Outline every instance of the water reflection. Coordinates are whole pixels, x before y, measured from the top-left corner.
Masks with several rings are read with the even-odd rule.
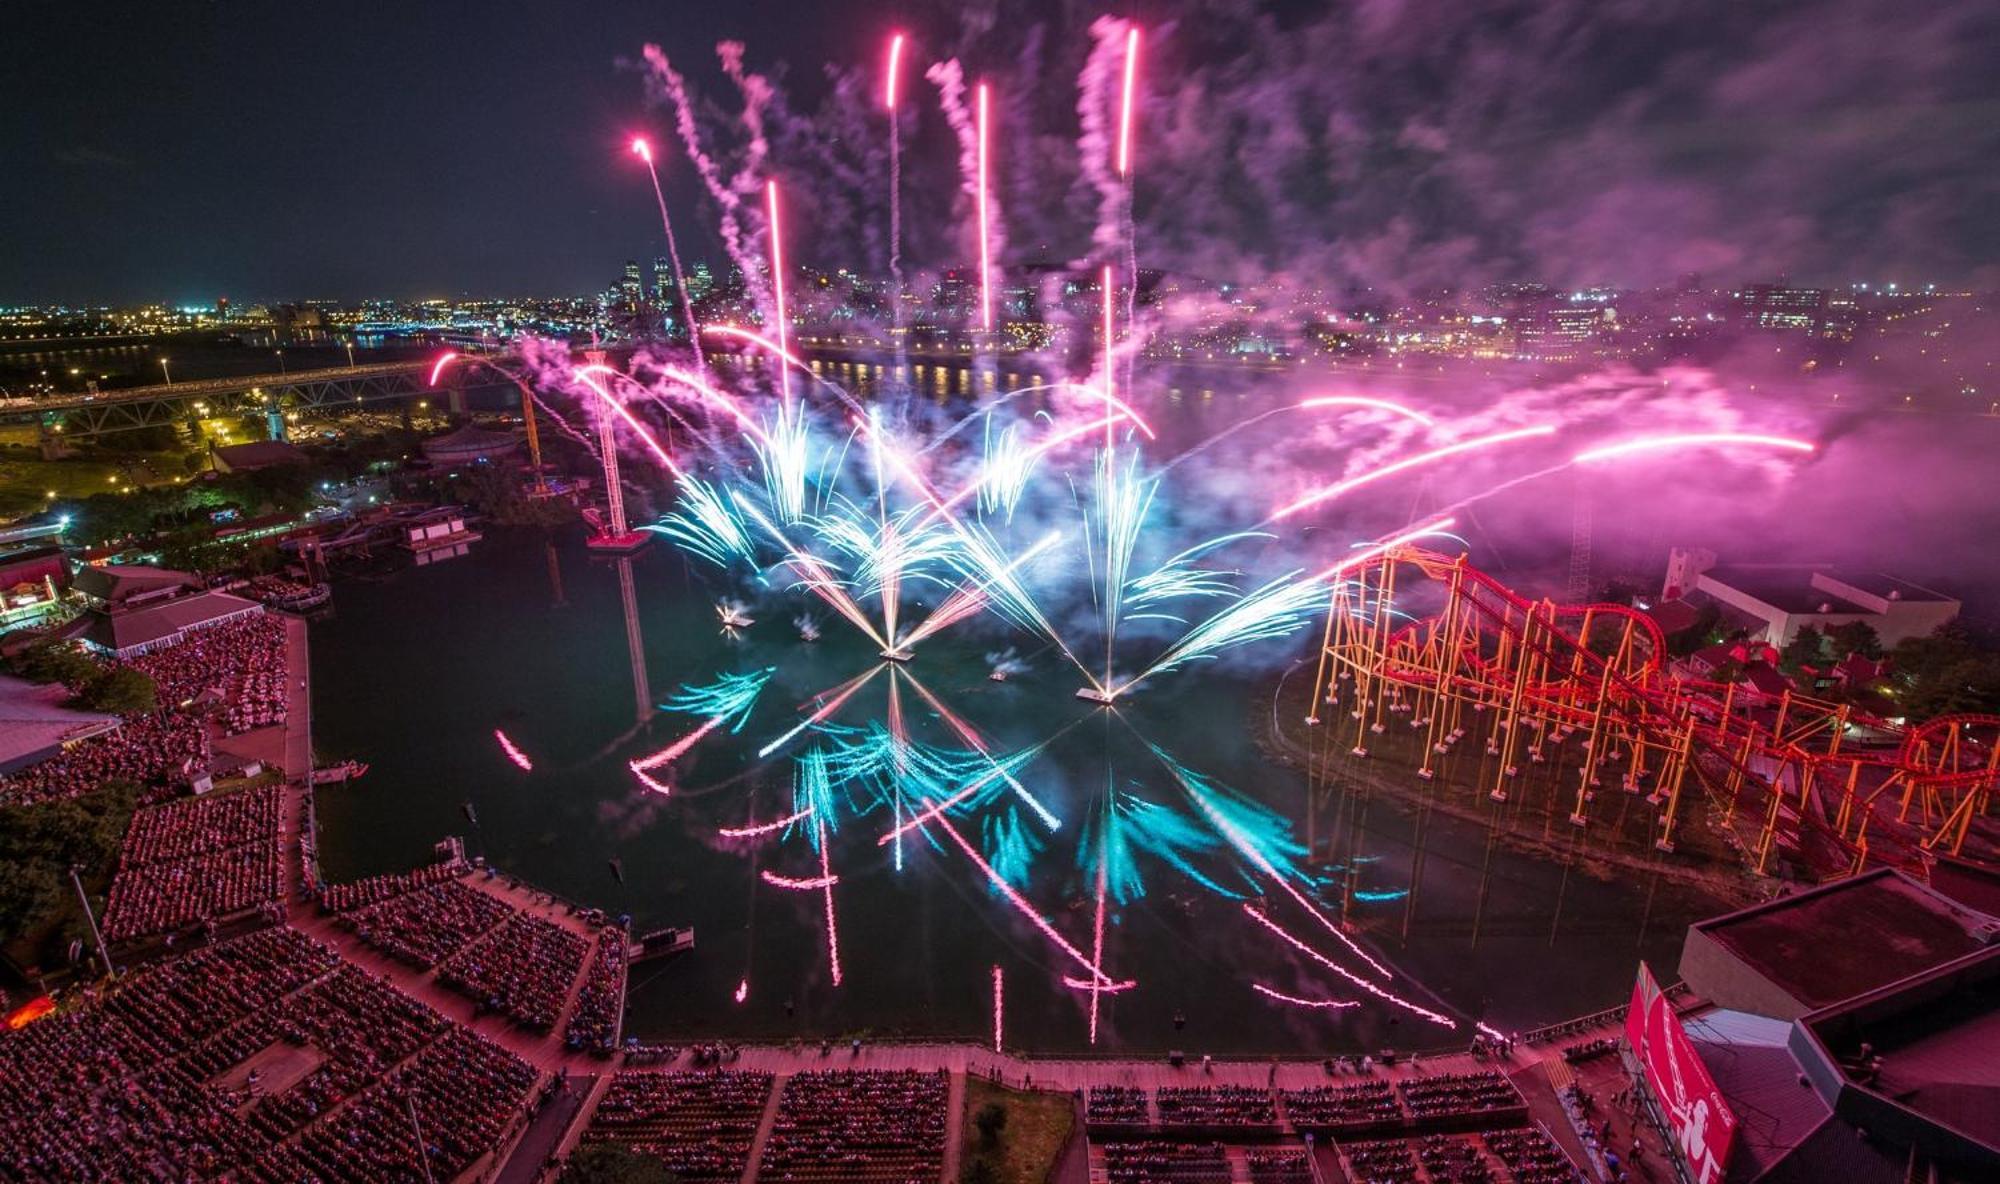
[[[1165,684],[1108,712],[1071,698],[1077,679],[1041,656],[997,683],[978,639],[938,637],[907,667],[885,662],[845,632],[806,644],[777,617],[729,637],[675,555],[661,549],[610,563],[496,534],[463,561],[373,584],[342,584],[336,617],[314,627],[324,745],[372,760],[369,788],[324,794],[325,860],[338,877],[414,863],[441,833],[463,829],[456,802],[475,799],[487,852],[500,864],[576,899],[634,915],[638,925],[694,924],[697,953],[635,973],[629,1030],[662,1037],[724,1032],[767,1037],[863,1030],[971,1036],[986,1029],[990,967],[1001,964],[1009,980],[1009,1038],[1047,1049],[1088,1048],[1093,1009],[1101,1048],[1227,1051],[1375,1047],[1458,1037],[1329,970],[1244,911],[1246,903],[1318,955],[1424,1011],[1512,1028],[1616,1000],[1638,952],[1670,960],[1689,902],[1655,884],[1610,884],[1586,874],[1587,847],[1554,862],[1520,853],[1479,823],[1335,775],[1275,765],[1260,748],[1267,700],[1252,684],[1208,676]],[[487,738],[498,723],[537,756],[532,775],[505,766]],[[1301,999],[1354,998],[1364,1006],[1339,1013],[1305,1011],[1256,993],[1258,985]],[[699,732],[699,740],[647,772],[666,792],[638,783],[632,766]],[[392,725],[448,702],[450,720],[424,732]],[[568,587],[561,613],[535,585]],[[605,860],[620,860],[625,882],[605,877]],[[667,695],[647,690],[664,671]]]

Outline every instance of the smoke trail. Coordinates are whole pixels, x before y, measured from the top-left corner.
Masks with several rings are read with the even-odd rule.
[[[650,69],[649,79],[656,85],[660,96],[674,107],[676,131],[706,190],[719,207],[719,227],[727,253],[748,284],[761,272],[746,248],[740,217],[743,195],[732,181],[724,181],[719,166],[704,148],[695,110],[683,76],[672,65],[666,54],[658,45],[649,43],[642,50]],[[756,124],[761,130],[761,106]],[[769,91],[765,89],[762,96],[767,100]]]
[[[939,89],[941,106],[958,144],[962,189],[969,206],[976,209],[982,199],[980,183],[980,148],[977,124],[966,102],[967,90],[962,66],[955,57],[931,65],[924,76]],[[974,243],[976,249],[982,247],[989,258],[996,262],[1003,257],[1006,238],[998,193],[990,184],[985,195],[987,222],[985,243]]]

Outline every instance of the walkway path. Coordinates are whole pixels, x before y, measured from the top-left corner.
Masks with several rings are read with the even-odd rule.
[[[555,1090],[544,1101],[494,1179],[496,1184],[533,1184],[550,1158],[567,1140],[567,1136],[586,1100],[593,1101],[598,1079],[571,1077],[566,1087]]]

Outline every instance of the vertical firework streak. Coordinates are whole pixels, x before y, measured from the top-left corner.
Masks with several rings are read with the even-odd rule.
[[[906,344],[903,333],[904,289],[901,254],[902,236],[900,123],[899,91],[904,34],[898,33],[892,36],[889,49],[885,90],[885,103],[889,118],[890,191],[889,197],[890,239],[889,267],[891,282],[891,327],[895,350],[894,363],[898,377],[903,373],[906,363]]]
[[[788,316],[785,297],[785,282],[779,200],[777,185],[774,180],[767,182],[769,253],[774,297],[778,346],[781,353],[788,353]],[[791,376],[789,368],[781,360],[779,364],[781,396],[785,406],[789,411],[791,395]]]
[[[989,86],[983,82],[978,85],[976,93],[977,143],[977,216],[980,280],[980,313],[982,330],[990,334],[993,328],[991,260],[991,233],[989,215],[989,139],[990,135]]]
[[[1095,908],[1093,928],[1092,963],[1101,968],[1104,961],[1104,931],[1107,878],[1106,861],[1100,856],[1095,886]],[[1096,1044],[1099,1024],[1100,1002],[1104,980],[1101,975],[1092,979],[1089,985],[1090,995],[1088,1025],[1088,1039],[1091,1046]]]
[[[1107,406],[1117,406],[1115,330],[1114,322],[1115,290],[1113,269],[1109,263],[1102,268],[1101,280],[1102,294],[1103,380],[1103,396]],[[1114,445],[1114,426],[1108,422],[1105,431],[1105,448],[1109,451]]]
[[[993,1052],[1000,1053],[1003,1045],[1003,1006],[1004,1002],[1003,971],[1001,965],[995,964],[991,970],[993,1023]]]
[[[682,307],[687,331],[696,369],[705,375],[706,369],[700,341],[700,327],[695,317],[691,294],[688,290],[676,240],[651,146],[647,140],[641,138],[633,140],[632,149],[646,164],[654,191],[678,294]]]
[[[839,949],[833,888],[834,880],[830,870],[826,823],[823,818],[815,818],[819,841],[819,853],[829,958],[833,985],[837,987],[841,985],[843,976]]]
[[[1105,640],[1105,670],[1101,688],[1109,694],[1113,685],[1113,657],[1118,624],[1123,612],[1124,596],[1134,554],[1159,483],[1139,476],[1139,455],[1135,452],[1121,469],[1117,452],[1108,448],[1098,454],[1096,470],[1096,500],[1104,557],[1103,595],[1102,600]]]

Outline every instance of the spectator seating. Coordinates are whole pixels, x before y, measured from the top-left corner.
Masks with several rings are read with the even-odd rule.
[[[764,1073],[712,1071],[672,1072],[629,1071],[617,1073],[594,1114],[586,1139],[609,1140],[655,1156],[683,1181],[737,1181],[744,1173],[756,1130],[770,1094],[772,1076]]]
[[[926,1184],[939,1178],[946,1131],[947,1078],[943,1072],[831,1070],[798,1072],[786,1082],[774,1128],[764,1150],[757,1179],[765,1184],[802,1184],[822,1181],[832,1184]]]

